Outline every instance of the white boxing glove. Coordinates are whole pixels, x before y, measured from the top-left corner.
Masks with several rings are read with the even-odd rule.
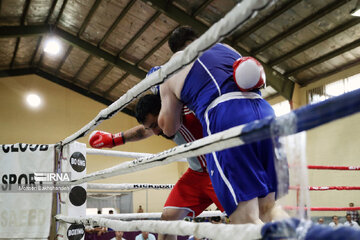
[[[240,90],[245,92],[248,91],[259,88],[265,85],[266,82],[266,78],[264,70],[260,62],[255,59],[256,58],[250,57],[243,57],[236,60],[233,65],[233,75],[235,83],[236,83]]]

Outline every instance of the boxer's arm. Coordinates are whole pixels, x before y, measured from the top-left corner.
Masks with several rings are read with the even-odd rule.
[[[126,131],[125,132],[121,132],[114,134],[102,131],[95,131],[90,134],[89,139],[89,143],[91,147],[96,148],[112,148],[112,147],[124,144],[127,142],[138,141],[144,139],[153,135],[154,133],[150,130],[145,129],[143,125],[139,125]]]
[[[158,123],[164,134],[168,136],[173,136],[177,132],[181,125],[181,113],[183,106],[182,102],[177,98],[171,88],[172,81],[170,80],[161,85],[160,95],[162,104],[158,119]]]
[[[127,142],[139,141],[147,138],[153,135],[154,135],[153,131],[145,128],[143,125],[139,125],[137,126],[132,128],[125,131],[123,134],[126,141]]]

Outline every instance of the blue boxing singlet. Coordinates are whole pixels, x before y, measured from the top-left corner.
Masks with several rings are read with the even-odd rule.
[[[235,126],[241,125],[259,119],[274,115],[274,111],[268,103],[261,98],[260,91],[248,92],[240,92],[236,84],[233,79],[233,63],[241,56],[236,52],[222,44],[216,44],[196,59],[185,80],[181,94],[181,101],[195,112],[203,127],[203,135],[205,136],[220,132]],[[249,200],[258,197],[264,197],[271,192],[276,192],[277,183],[274,162],[274,157],[272,141],[269,139],[261,141],[207,154],[206,159],[209,173],[213,186],[218,197],[227,214],[231,215],[236,208],[239,202]]]

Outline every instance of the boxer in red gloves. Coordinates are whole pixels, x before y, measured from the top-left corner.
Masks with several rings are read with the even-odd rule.
[[[166,200],[161,218],[163,220],[180,220],[187,216],[196,217],[211,204],[214,202],[220,211],[224,211],[213,189],[206,167],[205,157],[202,154],[201,156],[186,158],[189,164],[189,168],[177,182]],[[154,135],[159,135],[170,139],[163,134],[161,129],[157,126],[157,117],[160,111],[161,105],[161,101],[157,91],[158,87],[153,89],[154,94],[150,94],[143,97],[139,100],[136,109],[136,116],[138,121],[142,124],[128,130],[114,134],[101,131],[95,131],[90,135],[89,140],[90,145],[94,148],[110,148],[130,142],[137,141],[147,138]],[[202,138],[202,128],[200,122],[195,116],[193,112],[184,106],[182,114],[182,125],[179,130],[171,139],[179,145]],[[172,235],[159,235],[159,239],[177,239]]]

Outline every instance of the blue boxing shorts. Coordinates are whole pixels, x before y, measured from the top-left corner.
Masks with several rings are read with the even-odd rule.
[[[250,200],[257,197],[261,198],[272,192],[276,192],[277,182],[274,161],[274,151],[271,139],[268,139],[215,152],[206,155],[208,170],[215,192],[229,217],[236,209],[239,202]],[[268,116],[273,116],[274,112],[270,105],[256,93],[250,93],[233,92],[223,95],[213,101],[206,110],[204,119],[208,128],[204,128],[204,136],[209,135],[226,130],[230,128],[264,118]]]

